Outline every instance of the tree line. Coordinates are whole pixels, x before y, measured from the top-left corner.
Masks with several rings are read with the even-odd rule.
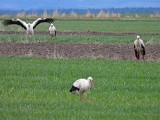
[[[7,14],[11,15],[15,15],[19,13],[32,14],[43,14],[44,12],[44,11],[48,14],[53,14],[53,11],[57,11],[61,14],[69,14],[73,12],[77,14],[85,14],[89,12],[93,14],[97,14],[101,11],[103,10],[106,13],[112,13],[127,14],[155,14],[160,13],[160,8],[109,8],[97,9],[91,8],[93,9],[78,9],[74,8],[76,9],[50,9],[46,10],[42,9],[36,9],[22,10],[24,9],[20,10],[6,10],[0,9],[0,15]]]

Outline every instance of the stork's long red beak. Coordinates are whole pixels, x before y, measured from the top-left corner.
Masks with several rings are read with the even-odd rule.
[[[92,80],[90,80],[92,88],[93,86],[94,88],[94,84]]]

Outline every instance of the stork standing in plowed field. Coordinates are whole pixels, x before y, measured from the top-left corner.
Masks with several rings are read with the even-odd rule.
[[[140,59],[140,55],[142,55],[142,59],[144,60],[145,51],[145,47],[144,43],[142,39],[141,40],[139,35],[138,35],[136,40],[134,41],[134,45],[135,55],[138,61]]]

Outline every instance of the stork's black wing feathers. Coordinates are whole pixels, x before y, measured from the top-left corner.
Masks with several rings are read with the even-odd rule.
[[[55,38],[57,33],[55,30]]]
[[[145,47],[142,45],[141,44],[142,50],[142,54],[145,55]]]
[[[52,18],[45,18],[40,21],[45,22],[51,23],[54,22],[54,19]]]
[[[35,24],[36,25],[32,27],[34,28],[39,24],[45,22],[50,23],[54,22],[54,19],[52,18],[44,18],[40,20]]]
[[[15,20],[6,20],[2,23],[6,26],[9,25],[13,25],[14,24],[19,25],[25,29],[26,31],[26,27],[19,21]]]
[[[138,53],[136,49],[133,51],[135,51],[135,55],[138,60]]]
[[[78,90],[79,92],[80,89],[78,87],[72,86],[70,90],[70,92],[72,92]]]

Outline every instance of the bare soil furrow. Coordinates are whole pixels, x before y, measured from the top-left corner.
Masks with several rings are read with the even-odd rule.
[[[134,36],[138,34],[136,33],[116,33],[102,32],[89,31],[83,32],[67,32],[57,31],[57,35],[60,36],[131,36],[135,35]],[[26,34],[25,32],[19,31],[21,32],[15,31],[0,31],[0,34]],[[35,31],[35,34],[49,35],[49,32],[47,31]],[[147,36],[160,36],[160,34],[158,33],[153,34],[149,33],[144,33],[146,34],[142,34],[140,35]]]
[[[115,60],[136,60],[134,53],[133,45],[131,44],[71,44],[51,43],[17,43],[7,42],[4,42],[0,43],[0,56],[18,56],[35,57],[54,58],[73,59],[86,58],[90,58],[94,59],[99,58]],[[146,44],[146,53],[145,60],[151,61],[152,60],[160,61],[160,44]]]

